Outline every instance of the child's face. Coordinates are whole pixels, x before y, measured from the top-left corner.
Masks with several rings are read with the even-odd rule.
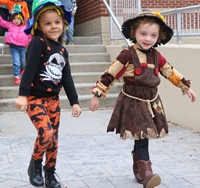
[[[13,23],[18,26],[19,25],[21,24],[21,20],[18,16],[17,14],[12,21],[12,23]]]
[[[58,13],[54,10],[48,10],[41,14],[41,17],[40,15],[38,23],[38,28],[45,36],[51,40],[56,41],[58,41],[58,39],[61,35],[63,31],[64,25],[62,16],[57,14]]]
[[[142,23],[142,25],[141,23],[137,29],[136,28],[135,34],[136,40],[140,47],[141,47],[146,50],[150,49],[152,47],[157,43],[159,36],[160,26],[158,24],[152,23]]]

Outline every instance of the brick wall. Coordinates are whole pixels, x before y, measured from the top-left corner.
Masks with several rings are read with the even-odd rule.
[[[78,24],[86,22],[100,17],[108,17],[109,15],[109,14],[104,4],[101,0],[79,0],[77,1],[77,5],[78,7],[77,12],[75,16],[75,24]]]
[[[102,0],[77,0],[78,7],[77,12],[75,16],[75,25],[83,23],[100,17],[107,17],[110,15],[109,14]],[[196,5],[200,4],[200,0],[142,0],[142,9],[146,9],[151,8],[160,9],[177,8],[189,6]],[[109,2],[109,0],[106,1]]]

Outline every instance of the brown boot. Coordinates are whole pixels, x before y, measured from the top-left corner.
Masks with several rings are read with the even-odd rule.
[[[137,163],[137,159],[138,161],[136,153],[133,151],[132,150],[133,162],[133,173],[137,182],[141,184],[143,183],[143,182],[139,174]]]
[[[151,162],[150,160],[146,161],[142,160],[138,160],[137,162],[139,173],[143,181],[143,188],[153,188],[159,185],[161,182],[160,176],[156,174],[153,174],[151,166]]]

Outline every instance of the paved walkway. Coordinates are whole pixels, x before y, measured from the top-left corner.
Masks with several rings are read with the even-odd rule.
[[[106,133],[106,126],[112,111],[110,110],[101,110],[96,112],[84,111],[80,117],[76,119],[71,117],[70,111],[62,111],[60,133],[59,151],[57,167],[57,172],[63,187],[74,188],[142,188],[142,185],[137,184],[132,175],[132,163],[131,152],[133,145],[133,141],[129,140],[124,141],[120,140],[119,136],[114,133]],[[193,132],[174,125],[170,124],[170,133],[166,139],[150,140],[150,153],[154,172],[160,175],[162,179],[162,183],[158,188],[200,188],[200,135]],[[0,144],[0,188],[34,188],[28,183],[27,168],[29,161],[36,132],[27,116],[23,113],[10,113],[0,114],[0,129],[1,133]]]

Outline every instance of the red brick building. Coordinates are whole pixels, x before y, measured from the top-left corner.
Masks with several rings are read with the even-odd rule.
[[[102,38],[103,43],[107,44],[109,43],[110,35],[110,20],[109,13],[106,8],[102,0],[77,0],[78,7],[77,12],[75,16],[75,35],[78,36],[101,36]],[[141,0],[142,6],[141,4],[142,9],[150,9],[159,11],[162,10],[178,8],[196,5],[200,4],[200,0],[175,0],[177,1],[171,0]],[[106,1],[109,3],[109,0]]]

